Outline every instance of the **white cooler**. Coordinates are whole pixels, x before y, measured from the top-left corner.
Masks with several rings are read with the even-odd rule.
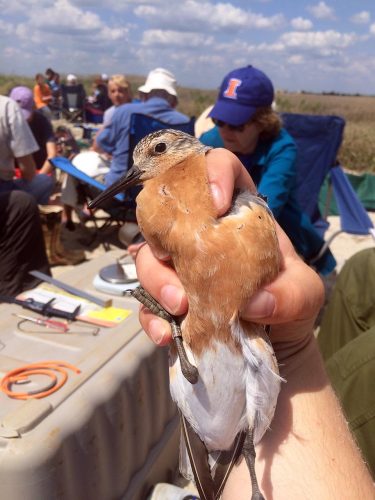
[[[59,360],[71,363],[81,370],[80,375],[69,371],[67,383],[55,393],[43,399],[15,400],[0,391],[0,500],[80,500],[145,499],[153,485],[162,481],[171,481],[178,463],[179,431],[176,409],[169,395],[167,349],[155,347],[141,330],[137,317],[138,305],[134,299],[114,298],[114,306],[132,309],[132,314],[116,328],[102,328],[96,337],[83,330],[79,333],[22,333],[17,330],[17,319],[11,313],[30,314],[18,306],[0,305],[1,322],[0,345],[0,377],[10,370],[29,363],[46,360]],[[61,276],[61,280],[100,296],[105,297],[91,287],[92,278],[100,267],[111,262],[111,252],[100,259],[76,266],[71,272]]]

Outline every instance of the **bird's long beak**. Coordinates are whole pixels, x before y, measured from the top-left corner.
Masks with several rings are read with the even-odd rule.
[[[127,189],[140,183],[140,177],[142,172],[138,169],[137,165],[133,165],[128,171],[126,175],[122,177],[116,182],[110,186],[93,200],[88,204],[89,208],[97,208],[104,201]]]

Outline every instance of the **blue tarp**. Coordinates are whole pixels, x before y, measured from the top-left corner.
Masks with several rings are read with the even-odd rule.
[[[359,199],[356,193],[343,171],[340,167],[335,167],[331,169],[330,175],[333,188],[340,215],[341,229],[347,233],[358,234],[368,234],[370,228],[373,228],[373,224],[371,220]]]

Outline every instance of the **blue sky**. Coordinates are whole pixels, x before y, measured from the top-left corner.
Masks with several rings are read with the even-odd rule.
[[[146,75],[150,69],[162,66],[174,72],[179,84],[201,88],[217,88],[223,76],[232,69],[251,64],[265,71],[272,80],[276,88],[292,91],[303,90],[375,94],[375,2],[371,0],[346,1],[286,0],[231,0],[227,1],[181,0],[0,0],[0,72],[8,74],[31,75],[51,67],[62,74],[124,73]]]

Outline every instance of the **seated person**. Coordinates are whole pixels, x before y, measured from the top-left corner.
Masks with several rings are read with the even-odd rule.
[[[111,103],[108,96],[108,92],[107,83],[103,82],[102,77],[97,77],[94,81],[92,94],[87,97],[87,101],[91,106],[92,108],[103,111],[103,112],[110,107]]]
[[[293,139],[282,126],[279,116],[273,109],[274,89],[271,81],[263,72],[251,66],[247,66],[232,71],[226,75],[221,85],[217,100],[209,115],[217,126],[199,137],[204,144],[215,147],[221,144],[227,149],[236,154],[254,180],[260,193],[267,197],[267,201],[276,219],[288,235],[298,252],[307,263],[315,257],[325,242],[316,231],[308,216],[300,210],[296,197],[295,188],[296,172],[295,163],[297,150]],[[334,269],[337,263],[329,249],[313,265],[321,275],[329,275]]]
[[[22,191],[8,191],[0,194],[0,284],[1,294],[9,296],[15,296],[25,290],[33,288],[39,284],[40,280],[30,275],[28,271],[35,270],[51,275],[45,247],[42,228],[37,205],[32,196]]]
[[[50,68],[48,68],[45,73],[47,81],[52,93],[52,99],[50,105],[51,110],[53,117],[58,118],[60,117],[61,107],[61,94],[60,75],[54,71]]]
[[[97,133],[92,146],[94,150],[100,149],[96,145],[96,138],[102,129],[110,123],[114,112],[118,106],[132,102],[132,93],[130,84],[124,75],[118,74],[112,76],[109,80],[108,85],[108,96],[113,105],[104,111],[103,119],[103,123],[101,127]]]
[[[85,108],[86,121],[94,123],[102,123],[105,110],[111,106],[111,102],[108,96],[108,91],[107,84],[102,81],[101,77],[99,77],[94,80],[93,86],[93,90],[92,94],[88,96],[86,101]]]
[[[111,76],[108,82],[108,96],[113,105],[104,111],[103,124],[105,126],[109,124],[116,108],[121,105],[132,102],[132,93],[130,84],[124,75],[116,74]]]
[[[119,105],[114,112],[111,122],[97,133],[95,151],[111,155],[110,171],[104,176],[104,182],[107,186],[113,183],[127,171],[128,167],[129,138],[130,118],[133,113],[141,113],[153,116],[170,124],[185,123],[189,122],[190,118],[174,109],[177,104],[176,80],[170,72],[161,68],[156,69],[150,72],[145,83],[140,89],[146,96],[146,100],[141,103],[130,103]],[[76,179],[69,177],[63,190],[61,199],[65,206],[64,222],[68,229],[73,229],[70,207],[78,210],[81,220],[89,216],[86,207],[79,206],[80,202],[78,189],[79,183]],[[111,199],[103,208],[105,209],[115,209],[117,202]],[[93,197],[97,194],[95,189],[91,189]]]
[[[375,450],[373,444],[373,438],[375,434],[375,421],[374,417],[375,395],[373,384],[375,375],[375,248],[370,248],[361,251],[352,256],[345,264],[338,276],[334,289],[323,317],[318,336],[318,343],[325,362],[327,371],[332,384],[341,403],[350,427],[365,458],[374,479],[375,479]]]
[[[36,84],[33,90],[34,100],[36,108],[42,112],[47,118],[51,119],[52,115],[51,110],[49,106],[52,101],[52,92],[49,86],[45,81],[45,77],[39,73],[35,76]]]
[[[36,175],[36,168],[32,153],[36,152],[39,148],[27,123],[18,104],[14,100],[4,96],[0,96],[0,192],[5,192],[15,190],[20,190],[25,191],[33,195],[38,204],[48,204],[50,196],[54,187],[54,180],[49,176],[44,174]],[[21,178],[15,180],[15,160],[16,158],[20,171]]]
[[[55,137],[51,123],[46,116],[39,111],[34,109],[33,93],[29,88],[21,86],[13,88],[9,96],[18,103],[21,108],[22,112],[28,123],[35,139],[40,149],[32,154],[39,174],[52,174],[53,168],[48,159],[55,157],[57,153]]]
[[[185,123],[189,122],[189,117],[175,110],[178,102],[177,98],[176,83],[174,75],[168,71],[162,68],[158,68],[150,72],[144,85],[138,89],[145,94],[145,101],[140,103],[132,103],[119,106],[114,113],[110,124],[104,128],[98,136],[96,142],[98,148],[108,154],[112,155],[110,170],[105,178],[105,184],[108,186],[118,180],[128,170],[129,136],[130,118],[133,113],[140,113],[148,115],[171,124]]]

